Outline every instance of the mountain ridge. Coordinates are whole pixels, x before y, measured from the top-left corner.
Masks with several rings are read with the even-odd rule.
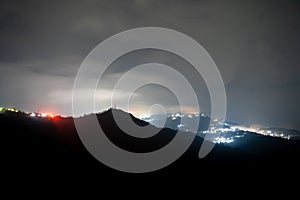
[[[123,173],[110,168],[96,160],[86,149],[83,145],[76,131],[73,118],[37,118],[19,113],[13,113],[9,112],[0,114],[0,126],[2,129],[1,134],[3,139],[1,147],[4,154],[3,161],[8,172],[14,172],[16,176],[23,176],[30,172],[30,174],[38,174],[46,171],[49,173],[59,174],[64,173],[70,174],[75,173],[95,173],[97,177],[116,175],[121,175]],[[278,176],[285,176],[286,171],[296,171],[299,167],[300,146],[298,141],[290,140],[284,140],[280,138],[272,138],[248,134],[247,138],[241,146],[237,146],[225,144],[216,144],[212,151],[203,159],[198,158],[199,149],[202,144],[203,138],[197,136],[188,150],[176,161],[165,168],[148,174],[164,175],[165,174],[182,176],[186,176],[190,175],[202,177],[204,171],[206,176],[212,177],[219,176],[224,176],[243,173],[245,172],[258,175],[262,173],[261,169],[275,169]],[[97,116],[98,120],[109,139],[115,144],[126,150],[138,153],[152,151],[158,149],[170,142],[175,135],[177,131],[169,129],[161,129],[161,132],[154,136],[149,138],[137,138],[130,136],[117,127],[113,119],[112,114],[112,110],[110,109],[105,112],[82,117],[82,119]],[[144,125],[148,125],[148,123],[138,119],[131,115],[135,121]],[[127,114],[123,111],[116,111],[125,114]],[[225,175],[221,172],[227,171]]]

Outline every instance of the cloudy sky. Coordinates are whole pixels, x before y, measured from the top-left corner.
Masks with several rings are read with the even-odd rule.
[[[259,125],[300,129],[300,77],[300,1],[279,1],[186,1],[157,1],[153,0],[117,1],[112,0],[106,1],[29,1],[0,0],[0,106],[11,106],[27,111],[39,111],[59,113],[67,116],[72,113],[71,104],[72,90],[76,74],[83,60],[94,47],[107,38],[122,31],[133,28],[150,26],[170,28],[185,33],[200,43],[209,53],[217,65],[223,77],[227,95],[227,119],[247,124],[261,124]],[[105,99],[109,92],[112,84],[117,80],[120,75],[135,63],[150,60],[160,61],[166,64],[174,65],[184,71],[189,64],[165,52],[149,51],[135,52],[120,59],[113,63],[104,80],[105,89],[99,92],[99,101]],[[174,109],[177,102],[171,98],[172,94],[165,88],[157,86],[147,86],[140,88],[132,103],[143,110],[143,105],[158,103]],[[201,98],[200,107],[203,112],[210,113],[210,101],[204,82],[200,79],[197,93]],[[109,105],[100,103],[99,110],[104,109]],[[125,91],[119,91],[120,102]],[[142,78],[148,74],[140,74],[137,78]]]

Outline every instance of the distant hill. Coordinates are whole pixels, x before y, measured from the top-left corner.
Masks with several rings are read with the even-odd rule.
[[[254,127],[247,125],[239,124],[235,122],[221,121],[217,119],[212,120],[209,116],[203,113],[191,114],[172,113],[164,115],[151,115],[150,117],[142,118],[144,120],[158,127],[162,127],[169,128],[175,130],[179,130],[181,127],[181,130],[189,131],[193,130],[197,127],[198,134],[204,136],[208,133],[221,133],[222,138],[217,138],[215,142],[222,142],[226,143],[231,142],[238,140],[243,137],[247,134],[251,133],[255,133],[266,136],[275,137],[281,137],[279,138],[298,140],[300,139],[300,131],[296,130],[292,130],[280,128],[265,127],[263,128]]]

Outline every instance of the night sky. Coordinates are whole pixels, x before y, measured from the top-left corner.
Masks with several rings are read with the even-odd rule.
[[[220,1],[154,1],[146,0],[124,1],[61,1],[26,1],[0,0],[0,106],[8,106],[31,112],[37,110],[68,115],[72,114],[72,90],[75,77],[82,61],[93,48],[108,37],[131,28],[152,26],[170,28],[186,34],[199,42],[209,53],[217,65],[223,77],[227,94],[227,120],[239,122],[245,124],[300,129],[300,77],[300,1]],[[106,90],[100,92],[99,100],[106,98],[106,93],[110,91],[110,83],[132,64],[136,58],[162,60],[171,65],[179,65],[183,68],[188,65],[172,55],[157,51],[145,51],[126,56],[112,64],[116,67],[106,73]],[[166,89],[153,86],[139,91],[135,103],[140,106],[137,115],[143,115],[143,104],[160,103],[171,108],[175,105]],[[200,81],[199,86],[200,105],[202,112],[210,113],[210,101],[204,83]],[[98,110],[105,109],[110,105],[103,104]],[[120,91],[120,103],[123,95],[127,91]],[[141,78],[146,74],[141,74],[137,77]],[[155,97],[160,96],[159,100]]]

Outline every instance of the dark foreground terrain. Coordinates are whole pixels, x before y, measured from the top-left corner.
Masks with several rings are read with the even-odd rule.
[[[117,171],[106,166],[99,162],[85,149],[78,136],[72,118],[34,118],[24,114],[7,112],[0,115],[1,137],[1,149],[2,180],[8,180],[18,182],[22,180],[35,180],[39,183],[50,179],[58,181],[69,181],[77,184],[76,180],[84,179],[103,182],[109,180],[117,181],[123,179],[137,181],[155,180],[160,182],[172,179],[178,180],[184,178],[180,183],[185,185],[194,182],[205,184],[205,180],[212,181],[216,184],[223,184],[233,180],[237,186],[243,182],[254,180],[258,184],[268,181],[275,185],[293,184],[287,181],[299,181],[300,142],[296,140],[288,140],[248,134],[248,138],[242,149],[222,144],[217,144],[210,154],[202,160],[197,157],[203,139],[197,136],[192,145],[184,155],[166,168],[154,172],[143,174],[131,174]],[[116,125],[112,117],[112,111],[110,110],[96,116],[110,140],[124,149],[136,152],[145,152],[158,149],[168,143],[174,136],[176,132],[170,129],[164,129],[157,135],[147,139],[137,139],[123,133]],[[148,124],[132,116],[136,123],[143,126]],[[115,111],[120,115],[124,114],[123,111]]]

